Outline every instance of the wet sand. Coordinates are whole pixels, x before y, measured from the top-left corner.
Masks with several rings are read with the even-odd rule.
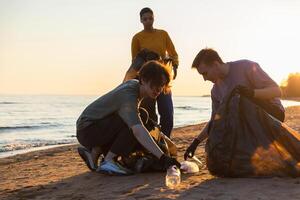
[[[69,145],[45,150],[32,152],[20,155],[0,159],[0,199],[95,199],[211,199],[300,199],[300,178],[236,178],[232,179],[226,178],[218,178],[211,175],[204,165],[199,173],[191,175],[182,174],[182,182],[179,188],[175,190],[168,189],[165,185],[165,173],[149,173],[123,177],[109,176],[91,172],[87,168],[78,155],[76,149],[77,145]],[[176,128],[173,134],[173,139],[178,146],[179,154],[179,160],[183,161],[183,153],[204,124]],[[287,125],[300,132],[300,106],[287,108],[286,121]],[[200,144],[196,153],[197,157],[204,163],[204,144]]]

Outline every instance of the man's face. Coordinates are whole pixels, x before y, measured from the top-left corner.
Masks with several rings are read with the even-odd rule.
[[[147,12],[143,14],[140,20],[141,20],[141,23],[145,26],[143,27],[150,29],[148,28],[152,28],[154,20],[154,17],[152,13],[148,12]]]
[[[217,63],[212,63],[214,64],[209,65],[202,63],[200,63],[197,68],[196,68],[199,74],[202,75],[204,80],[206,81],[206,80],[210,81],[214,83],[216,83],[216,81],[217,81],[219,77],[218,78],[217,67]]]

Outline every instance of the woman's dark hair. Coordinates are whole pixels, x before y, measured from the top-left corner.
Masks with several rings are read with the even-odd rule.
[[[149,12],[150,13],[153,15],[153,12],[150,8],[147,7],[143,8],[140,12],[140,18],[142,18],[142,15]]]
[[[164,88],[164,92],[168,92],[170,80],[171,80],[171,70],[167,68],[169,67],[165,65],[164,65],[157,61],[155,61],[151,60],[153,61],[149,61],[144,64],[139,72],[139,79],[140,81],[143,80],[146,82],[150,82],[151,87],[159,87],[163,86]]]

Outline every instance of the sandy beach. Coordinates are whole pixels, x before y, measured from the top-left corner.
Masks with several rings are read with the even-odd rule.
[[[181,184],[179,188],[175,190],[168,189],[165,185],[165,173],[149,173],[123,177],[109,176],[91,172],[87,168],[78,155],[76,149],[77,145],[71,145],[51,149],[33,152],[0,159],[0,199],[95,199],[211,199],[300,199],[300,178],[237,178],[233,179],[213,177],[208,171],[204,165],[198,174],[183,174]],[[182,161],[184,151],[192,140],[198,134],[200,129],[204,124],[176,128],[173,134],[173,139],[178,146],[179,154],[179,160]],[[300,106],[287,108],[286,124],[299,132],[300,132]],[[204,154],[204,144],[201,144],[197,150],[196,154],[201,161],[205,163]]]

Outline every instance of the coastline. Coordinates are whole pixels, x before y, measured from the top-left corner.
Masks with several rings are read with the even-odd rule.
[[[3,158],[11,157],[13,156],[25,154],[36,151],[46,150],[54,148],[62,147],[64,146],[75,145],[78,143],[71,143],[69,144],[64,144],[52,145],[37,147],[26,149],[16,150],[12,151],[2,152],[0,155],[0,159]]]
[[[69,125],[74,123],[76,119],[72,119],[71,115],[60,116],[71,119],[58,124],[56,120],[44,121],[46,120],[37,120],[33,125],[29,123],[25,123],[26,130],[21,130],[22,126],[16,126],[12,123],[8,122],[10,117],[17,117],[7,115],[4,120],[4,124],[0,127],[3,138],[3,142],[0,146],[0,158],[11,156],[18,154],[23,154],[28,152],[57,147],[67,144],[77,144],[74,127],[70,128]],[[210,117],[210,110],[205,108],[210,107],[210,98],[195,97],[195,98],[178,96],[173,98],[177,101],[175,110],[176,114],[174,117],[175,123],[173,128],[183,127],[187,125],[192,125],[207,121]],[[282,102],[284,107],[293,106],[300,106],[300,98],[294,98],[292,99],[286,99]],[[70,113],[73,109],[64,109],[61,107],[67,99],[61,99],[55,103],[51,101],[47,101],[50,105],[54,104],[65,112]],[[7,99],[8,102],[21,104],[20,110],[24,107],[22,98],[15,99]],[[42,113],[37,113],[38,117],[27,113],[28,118],[24,119],[28,121],[32,118],[38,118],[43,119]],[[73,101],[73,103],[77,104],[83,100],[81,98]],[[186,98],[190,101],[191,105],[185,105]],[[45,102],[44,98],[39,99],[35,101],[39,102]],[[59,132],[65,132],[65,136],[60,137]],[[40,105],[45,109],[49,109],[46,105]],[[55,112],[49,115],[53,115],[53,119],[55,119]],[[17,120],[13,123],[20,123],[22,122]],[[58,141],[57,139],[56,135],[61,138]],[[5,128],[8,128],[12,130],[6,131]],[[35,129],[37,127],[41,130]],[[26,136],[23,138],[22,134]],[[44,137],[45,134],[48,137]]]
[[[299,190],[300,178],[263,178],[259,179],[251,178],[238,178],[234,179],[222,178],[216,178],[209,173],[204,165],[198,174],[182,174],[182,181],[178,189],[172,190],[165,187],[164,178],[166,173],[153,173],[137,174],[132,176],[124,177],[107,176],[89,171],[77,153],[77,144],[69,145],[21,154],[0,159],[0,199],[111,199],[202,199],[244,199],[246,195],[248,199],[297,199],[300,194]],[[177,144],[179,161],[183,161],[183,153],[188,146],[197,135],[205,123],[195,125],[191,125],[174,129],[173,136],[173,141]],[[300,106],[286,107],[286,124],[300,133]],[[195,155],[205,164],[204,147],[203,143],[199,145]]]
[[[288,100],[300,102],[300,97],[285,97],[280,99],[284,100]]]

